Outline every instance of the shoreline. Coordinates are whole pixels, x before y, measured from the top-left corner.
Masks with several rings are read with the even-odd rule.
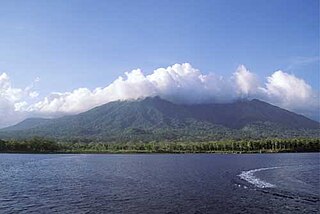
[[[308,153],[320,153],[320,151],[276,151],[278,152],[272,151],[252,151],[232,152],[213,151],[195,152],[177,152],[179,151],[173,152],[158,152],[138,151],[105,151],[101,152],[93,151],[71,152],[40,152],[20,151],[1,151],[0,154],[52,154],[58,154],[56,155],[63,154],[131,154],[135,155],[142,154],[174,154],[178,155],[183,154],[228,154],[232,155],[243,154],[279,154]]]

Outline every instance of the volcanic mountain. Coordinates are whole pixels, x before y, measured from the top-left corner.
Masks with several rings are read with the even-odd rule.
[[[169,141],[200,141],[224,139],[238,139],[274,137],[310,137],[319,136],[319,123],[308,118],[256,99],[250,100],[239,100],[232,103],[220,104],[215,103],[186,105],[172,103],[159,97],[150,97],[143,99],[111,102],[76,115],[69,116],[53,119],[31,118],[27,119],[16,125],[0,130],[0,138],[28,138],[34,136],[40,136],[61,139],[82,139],[108,141],[160,141],[164,140]]]

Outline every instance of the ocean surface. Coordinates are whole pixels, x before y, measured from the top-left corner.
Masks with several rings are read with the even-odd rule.
[[[301,213],[320,213],[320,176],[319,153],[299,154],[156,154],[128,154],[123,155],[97,154],[0,154],[0,213],[167,213]]]

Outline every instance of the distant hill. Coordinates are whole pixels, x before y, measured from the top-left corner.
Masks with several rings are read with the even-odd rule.
[[[15,125],[5,128],[1,129],[1,131],[15,131],[28,129],[36,127],[40,125],[42,125],[50,121],[50,119],[40,118],[29,118]]]
[[[157,97],[150,97],[144,99],[129,101],[117,101],[108,103],[77,115],[70,116],[54,119],[40,119],[38,118],[28,119],[14,126],[0,130],[0,138],[26,138],[34,136],[40,136],[64,139],[82,139],[112,141],[160,141],[164,140],[185,141],[203,141],[224,139],[280,137],[282,138],[291,137],[319,137],[319,123],[305,117],[269,104],[256,99],[252,100],[242,100],[226,104],[203,104],[185,105],[175,104]]]

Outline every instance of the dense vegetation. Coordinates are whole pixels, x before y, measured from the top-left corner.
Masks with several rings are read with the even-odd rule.
[[[201,104],[187,105],[175,104],[165,100],[156,97],[141,100],[127,101],[117,101],[108,103],[77,115],[69,116],[53,119],[46,119],[36,118],[28,119],[14,126],[0,130],[0,138],[5,139],[26,139],[35,136],[49,137],[61,141],[65,141],[71,139],[79,140],[88,139],[91,141],[114,142],[142,142],[146,143],[151,141],[162,142],[166,141],[173,142],[201,142],[235,140],[241,139],[245,140],[250,139],[281,138],[315,138],[319,137],[319,123],[302,116],[258,100],[240,100],[234,103],[216,104]]]
[[[141,142],[131,143],[113,143],[91,142],[58,142],[42,138],[35,137],[29,140],[12,140],[6,141],[0,140],[0,152],[15,152],[38,153],[212,153],[216,152],[231,153],[271,152],[320,152],[320,139],[299,138],[291,139],[273,139],[237,141],[232,140],[226,141],[202,142],[151,142],[145,143]]]
[[[50,140],[42,138],[35,137],[30,140],[21,141],[13,140],[8,141],[0,140],[0,152],[33,152],[37,153],[46,152],[54,152],[63,151],[63,147],[58,143],[52,140]]]

